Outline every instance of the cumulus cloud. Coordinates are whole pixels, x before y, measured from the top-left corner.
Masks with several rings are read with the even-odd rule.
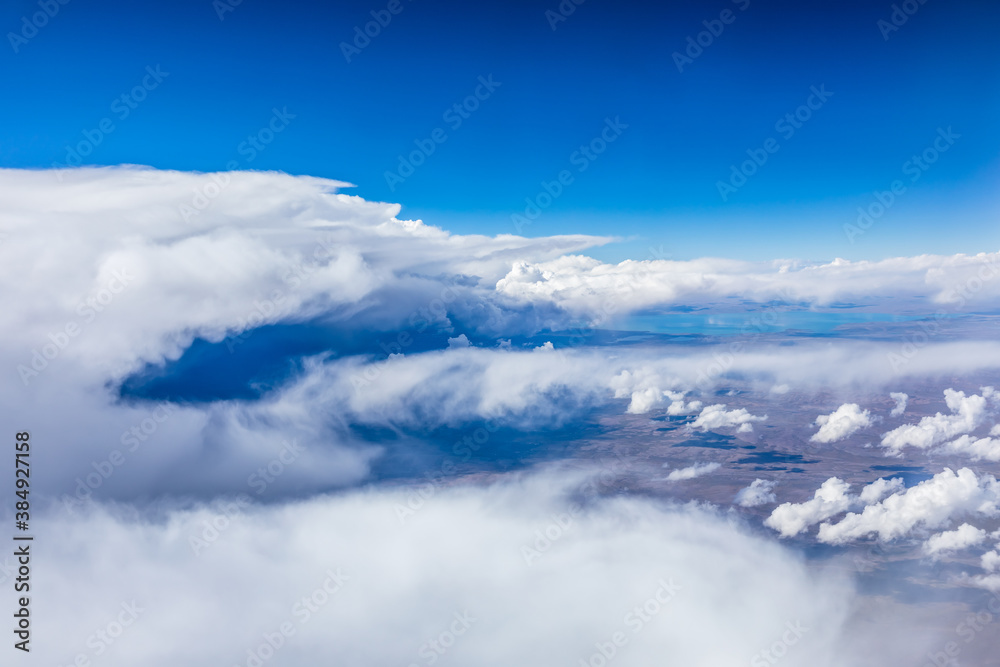
[[[864,487],[859,495],[855,496],[848,493],[851,485],[836,477],[831,477],[825,481],[815,493],[813,498],[802,503],[785,502],[777,507],[765,521],[765,525],[779,532],[782,537],[789,537],[799,534],[811,526],[858,505],[875,502],[887,494],[903,488],[903,480],[899,478],[887,479],[881,478]]]
[[[984,553],[981,557],[981,567],[988,572],[992,572],[1000,570],[1000,553],[997,549]]]
[[[702,405],[700,401],[685,401],[686,392],[660,388],[664,383],[675,384],[677,380],[670,381],[662,377],[650,368],[626,369],[613,378],[610,384],[616,398],[630,397],[630,403],[626,411],[631,414],[645,414],[669,401],[667,408],[667,415],[686,415],[700,410]]]
[[[864,487],[859,495],[859,500],[862,504],[866,505],[877,502],[886,496],[904,489],[905,485],[902,478],[880,478]]]
[[[776,498],[773,490],[776,483],[774,481],[757,478],[751,484],[738,492],[735,498],[735,503],[740,506],[749,508],[775,502]]]
[[[833,476],[824,482],[810,500],[799,504],[788,502],[779,505],[763,523],[767,526],[778,531],[783,538],[797,535],[812,525],[849,509],[854,501],[848,494],[851,485]]]
[[[1000,510],[1000,483],[992,475],[984,474],[978,477],[971,469],[961,468],[956,472],[946,467],[942,472],[901,492],[894,493],[878,503],[870,504],[860,513],[849,513],[837,523],[826,523],[820,526],[818,539],[823,542],[839,544],[872,535],[886,541],[905,536],[916,528],[937,529],[957,518],[968,516],[995,516]]]
[[[690,424],[691,428],[705,431],[716,429],[737,426],[739,432],[749,432],[753,430],[752,423],[766,420],[768,415],[758,416],[752,415],[744,407],[727,411],[726,404],[714,404],[704,407],[696,419]]]
[[[986,531],[975,527],[967,523],[963,523],[956,529],[935,534],[925,541],[923,548],[924,553],[936,559],[944,555],[980,544],[986,539]]]
[[[685,401],[685,392],[672,392],[666,389],[662,394],[671,401],[667,409],[667,414],[673,416],[678,416],[691,414],[701,410],[703,403],[697,400]]]
[[[70,664],[78,654],[94,659],[95,633],[117,619],[125,603],[138,617],[100,656],[102,665],[253,664],[269,656],[268,637],[277,645],[271,660],[295,667],[320,660],[371,665],[424,664],[431,656],[464,665],[552,665],[585,662],[619,631],[629,644],[614,660],[624,666],[652,664],[668,654],[682,664],[729,664],[736,655],[748,660],[782,636],[790,619],[808,629],[807,639],[788,650],[787,664],[850,667],[864,643],[850,617],[860,600],[848,579],[832,571],[812,569],[798,556],[771,542],[737,530],[715,513],[694,507],[674,508],[639,498],[610,498],[576,506],[564,498],[584,480],[545,475],[483,486],[443,486],[424,499],[407,489],[360,491],[278,505],[229,507],[224,503],[173,510],[151,520],[98,504],[74,516],[57,514],[37,518],[37,539],[51,546],[36,555],[40,577],[34,600],[46,602],[46,612],[34,620],[37,636],[49,638],[31,649],[40,664]],[[725,644],[712,640],[725,632]],[[402,516],[399,507],[416,508]]]
[[[852,435],[862,428],[866,428],[872,424],[871,416],[868,410],[862,411],[856,403],[842,404],[837,410],[828,415],[819,415],[814,422],[821,428],[811,436],[810,441],[822,443],[830,443],[842,440]]]
[[[449,348],[464,348],[470,346],[470,342],[468,338],[465,334],[460,334],[458,337],[448,338],[447,343]]]
[[[977,438],[966,434],[955,440],[945,444],[938,449],[943,452],[966,456],[975,461],[983,460],[994,461],[1000,461],[1000,438],[994,437]]]
[[[895,405],[889,415],[893,417],[900,416],[906,411],[906,409],[909,396],[905,393],[899,392],[891,392],[890,397],[895,401]]]
[[[825,264],[783,260],[756,263],[714,258],[678,261],[656,259],[608,264],[585,256],[569,255],[543,262],[518,262],[496,285],[497,291],[520,300],[558,304],[561,308],[602,321],[607,317],[607,303],[614,302],[616,310],[636,310],[679,301],[711,301],[734,295],[763,302],[779,299],[794,303],[805,302],[825,304],[838,300],[864,299],[875,295],[924,298],[940,304],[965,305],[967,301],[990,303],[1000,298],[1000,281],[992,280],[1000,271],[1000,253],[981,253],[976,255],[900,257],[875,262],[838,259]],[[962,291],[963,284],[973,280],[979,287],[974,291]]]
[[[340,417],[276,399],[260,403],[200,402],[173,409],[168,419],[155,405],[120,401],[114,390],[130,374],[177,360],[196,338],[238,350],[245,336],[266,325],[321,322],[337,342],[350,337],[387,340],[388,351],[407,352],[396,342],[399,329],[438,331],[459,343],[470,338],[454,328],[459,319],[470,334],[535,328],[561,315],[507,302],[493,288],[515,260],[532,256],[552,258],[608,240],[583,236],[530,239],[513,236],[454,235],[421,222],[398,219],[399,205],[368,201],[343,193],[350,185],[338,181],[260,172],[201,174],[123,167],[74,169],[61,172],[0,170],[0,192],[6,205],[0,211],[0,291],[4,296],[0,354],[0,400],[51,442],[72,442],[74,447],[50,455],[60,460],[46,483],[61,492],[108,493],[117,498],[145,492],[234,492],[246,487],[247,476],[278,454],[282,440],[296,438],[306,452],[282,478],[280,486],[302,493],[363,480],[379,447],[352,439]],[[116,450],[126,455],[127,472],[96,478],[100,485],[84,483]],[[194,192],[218,193],[194,213],[181,214]],[[56,425],[46,418],[56,404],[64,418]]]
[[[945,401],[952,414],[948,415],[940,413],[922,418],[918,424],[901,426],[883,435],[881,446],[888,449],[889,453],[898,454],[907,446],[923,449],[928,449],[949,439],[972,431],[979,427],[991,412],[991,405],[997,404],[998,394],[992,387],[983,387],[981,395],[974,394],[967,396],[964,392],[948,389],[944,390]]]
[[[699,463],[683,468],[674,470],[669,473],[666,480],[671,482],[687,480],[702,476],[710,473],[721,467],[721,463],[713,462],[707,463]]]

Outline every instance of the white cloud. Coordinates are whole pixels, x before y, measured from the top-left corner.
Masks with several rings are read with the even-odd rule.
[[[899,453],[907,446],[927,449],[959,435],[971,432],[979,426],[991,412],[990,403],[997,403],[998,393],[991,387],[982,387],[982,395],[973,394],[966,397],[965,392],[948,389],[944,391],[946,404],[953,414],[947,415],[940,413],[922,418],[918,424],[901,426],[883,435],[881,446],[886,448],[892,453]]]
[[[895,405],[889,415],[893,417],[900,416],[906,411],[908,399],[909,398],[907,394],[900,392],[891,392],[890,397],[895,401]]]
[[[880,478],[864,487],[858,496],[848,494],[851,485],[836,477],[831,477],[825,481],[815,493],[813,498],[802,503],[785,502],[774,509],[764,524],[780,533],[782,537],[789,537],[799,534],[811,526],[858,505],[877,501],[887,494],[903,488],[903,480],[899,478],[888,479]]]
[[[859,514],[851,512],[837,523],[828,523],[820,526],[818,537],[821,542],[839,544],[875,534],[884,542],[907,535],[914,528],[936,529],[956,518],[967,516],[995,516],[1000,502],[1000,484],[992,475],[984,474],[978,478],[971,469],[963,468],[956,472],[946,467],[941,473],[901,492],[894,493],[880,502],[869,505]]]
[[[988,572],[992,572],[1000,570],[1000,552],[997,550],[993,550],[983,554],[981,557],[981,567]]]
[[[698,401],[684,401],[686,392],[660,388],[665,380],[650,368],[624,369],[610,381],[610,385],[614,392],[615,398],[631,398],[627,411],[630,414],[645,414],[658,407],[668,400],[667,415],[681,415],[690,414],[701,409],[702,403]]]
[[[744,408],[726,411],[726,404],[715,404],[704,407],[698,417],[690,424],[690,428],[706,431],[714,429],[738,426],[740,432],[753,431],[752,422],[760,422],[767,419],[767,415],[757,416],[751,414]]]
[[[702,476],[710,473],[721,467],[721,463],[713,462],[701,463],[680,469],[672,470],[665,479],[670,482],[687,480]]]
[[[1000,438],[994,437],[977,438],[966,434],[955,440],[947,443],[941,447],[937,451],[962,455],[969,457],[974,461],[984,460],[995,461],[1000,461]]]
[[[773,492],[776,482],[757,478],[751,484],[738,492],[735,498],[735,503],[743,507],[754,507],[775,502],[777,498]]]
[[[880,478],[864,487],[859,495],[859,500],[862,504],[866,505],[877,502],[887,495],[901,491],[906,487],[902,478]]]
[[[819,304],[877,296],[887,296],[924,298],[942,304],[991,303],[1000,298],[1000,281],[992,280],[1000,271],[1000,253],[982,253],[975,255],[900,257],[875,262],[838,260],[824,264],[782,260],[757,263],[705,257],[688,261],[649,260],[641,261],[627,260],[617,264],[607,264],[591,258],[577,255],[565,256],[543,262],[517,262],[497,284],[496,290],[519,300],[557,304],[571,312],[603,321],[607,316],[606,304],[613,300],[617,312],[641,309],[678,301],[695,302],[713,301],[729,296],[738,296],[764,302],[774,299]],[[960,291],[963,284],[974,279],[981,286],[976,290]]]
[[[833,476],[825,481],[815,493],[813,498],[805,502],[796,504],[788,502],[779,505],[763,523],[780,533],[783,538],[797,535],[812,525],[849,509],[854,502],[847,492],[851,485]]]
[[[460,334],[458,337],[448,338],[447,343],[449,348],[465,348],[470,346],[470,342],[465,334]]]
[[[836,411],[828,415],[819,415],[814,423],[820,427],[819,431],[811,436],[810,441],[822,443],[830,443],[842,440],[852,435],[862,428],[866,428],[872,424],[871,416],[868,410],[862,411],[858,405],[854,403],[842,404]]]
[[[936,559],[947,554],[980,544],[986,539],[986,531],[965,523],[953,530],[942,532],[932,536],[924,543],[923,548],[924,553]]]
[[[851,614],[859,603],[849,580],[829,570],[812,570],[799,556],[769,541],[734,529],[716,513],[691,507],[675,508],[640,498],[597,499],[582,510],[563,498],[582,481],[545,475],[481,487],[438,487],[401,525],[399,509],[421,498],[411,489],[361,491],[266,507],[252,506],[221,520],[221,505],[168,511],[153,521],[102,506],[74,516],[37,517],[37,540],[54,546],[35,555],[40,577],[37,599],[46,601],[46,612],[32,621],[36,636],[48,638],[31,646],[38,664],[68,664],[80,653],[94,658],[86,639],[116,618],[124,601],[143,610],[99,659],[104,666],[202,664],[242,665],[287,621],[296,632],[285,639],[270,662],[297,667],[323,661],[340,664],[391,665],[423,664],[434,652],[426,642],[447,631],[463,630],[439,657],[454,664],[547,666],[585,661],[617,631],[630,643],[615,659],[624,667],[653,664],[668,654],[680,664],[730,664],[732,656],[752,656],[775,641],[791,619],[809,629],[807,639],[794,647],[787,663],[850,667],[866,645]],[[197,557],[190,546],[190,537],[209,538]],[[880,657],[892,664],[896,651],[888,647]],[[308,615],[302,597],[313,597]],[[468,625],[453,625],[457,613]],[[712,641],[722,631],[727,642]]]
[[[217,341],[228,334],[288,317],[301,321],[321,314],[393,330],[422,309],[422,318],[447,322],[435,299],[466,311],[473,302],[485,320],[503,317],[492,287],[514,261],[532,255],[554,257],[608,240],[583,236],[530,239],[513,236],[452,235],[423,223],[396,219],[400,205],[374,202],[340,193],[348,184],[336,181],[262,172],[198,174],[123,167],[81,169],[64,172],[62,183],[46,171],[0,170],[0,190],[5,204],[0,214],[0,229],[9,235],[0,248],[0,284],[18,297],[7,304],[0,328],[8,347],[20,353],[15,363],[30,364],[31,353],[72,320],[84,329],[60,354],[60,363],[131,366],[175,356],[196,335]],[[185,223],[178,208],[220,177],[229,183],[206,209]],[[96,316],[85,322],[77,307],[112,285],[111,302],[98,302]],[[21,279],[30,270],[33,280]]]

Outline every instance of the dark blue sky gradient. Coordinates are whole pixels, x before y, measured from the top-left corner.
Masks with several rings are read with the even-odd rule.
[[[677,258],[710,255],[739,257],[870,258],[926,252],[976,252],[1000,247],[996,222],[1000,103],[1000,3],[928,0],[886,41],[875,23],[893,13],[890,2],[813,2],[739,1],[648,3],[587,0],[553,32],[544,14],[559,2],[471,2],[401,0],[403,10],[348,64],[339,46],[388,2],[270,2],[245,0],[220,21],[210,0],[152,3],[71,0],[15,54],[6,36],[0,50],[0,80],[7,99],[0,109],[0,167],[46,167],[66,161],[67,150],[108,117],[115,127],[85,159],[88,164],[136,163],[181,170],[272,169],[351,181],[360,196],[404,204],[403,214],[459,232],[515,233],[511,217],[565,168],[575,179],[523,234],[581,233],[617,234],[630,240],[594,252],[603,259],[645,258],[647,246],[663,247]],[[962,135],[864,235],[849,243],[842,227],[901,175],[903,162],[931,145],[940,126]],[[781,147],[739,190],[723,202],[716,184],[771,136]],[[680,74],[671,56],[728,7],[736,19]],[[449,137],[403,182],[390,189],[383,174],[440,126]],[[608,116],[629,126],[583,173],[570,162],[575,149],[599,135]],[[774,122],[805,102],[813,85],[835,93],[791,138],[783,139]],[[478,77],[491,75],[502,85],[455,130],[441,115],[476,89]],[[149,65],[170,73],[123,121],[111,111],[112,101],[141,82]],[[268,124],[274,107],[296,116],[252,161],[239,144]],[[38,2],[8,2],[0,14],[4,34],[20,31],[21,17],[39,11]]]

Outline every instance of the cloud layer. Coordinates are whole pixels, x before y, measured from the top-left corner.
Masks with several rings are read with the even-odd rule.
[[[154,521],[96,505],[75,516],[56,514],[47,518],[38,538],[53,547],[39,554],[39,634],[61,639],[39,643],[39,660],[66,665],[81,653],[106,665],[251,664],[287,629],[273,662],[290,665],[314,664],[317,659],[380,665],[430,664],[431,655],[464,665],[547,665],[585,662],[621,632],[615,664],[646,665],[668,655],[685,664],[744,664],[780,640],[791,622],[803,632],[783,662],[789,665],[850,665],[853,637],[843,634],[854,601],[851,585],[835,573],[810,571],[798,557],[774,544],[739,531],[713,512],[691,508],[674,508],[639,499],[596,499],[577,506],[563,496],[584,487],[587,478],[551,474],[491,485],[443,488],[417,506],[411,491],[380,489],[263,508],[234,501],[166,513]],[[122,604],[142,611],[110,646],[95,638],[122,614]],[[404,522],[399,519],[400,504],[417,508]]]

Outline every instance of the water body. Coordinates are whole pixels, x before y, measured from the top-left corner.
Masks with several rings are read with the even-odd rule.
[[[633,315],[622,322],[618,328],[625,330],[673,334],[693,334],[723,336],[736,335],[750,335],[764,333],[778,333],[791,330],[815,333],[832,333],[838,326],[856,324],[911,322],[924,319],[925,315],[911,316],[843,310],[835,312],[795,311],[789,310],[727,313],[681,312],[642,314]]]

